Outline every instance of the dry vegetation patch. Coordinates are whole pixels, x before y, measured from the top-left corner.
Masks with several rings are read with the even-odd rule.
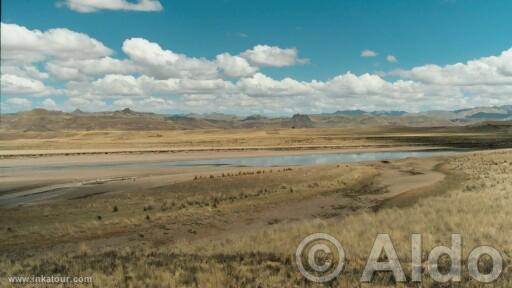
[[[66,237],[74,233],[80,236],[81,225],[95,225],[99,231],[122,227],[124,231],[136,231],[129,227],[140,227],[143,239],[174,239],[165,243],[136,241],[137,245],[125,245],[121,248],[99,249],[86,242],[78,251],[16,254],[4,253],[0,265],[0,275],[3,282],[6,275],[42,274],[89,275],[94,277],[96,287],[291,287],[315,286],[299,274],[292,260],[297,244],[310,233],[323,232],[333,235],[342,243],[347,253],[348,261],[344,273],[326,286],[356,287],[360,285],[359,280],[375,237],[379,233],[390,234],[406,274],[411,275],[410,236],[415,232],[423,235],[423,261],[427,259],[428,252],[436,245],[450,246],[451,234],[462,234],[464,245],[463,260],[475,246],[490,245],[501,251],[505,261],[504,272],[493,287],[512,287],[512,246],[510,230],[512,223],[510,215],[512,204],[512,151],[496,151],[455,156],[448,159],[447,168],[465,175],[458,188],[438,196],[422,199],[412,206],[381,209],[375,212],[363,208],[347,216],[310,220],[306,218],[282,222],[269,218],[270,222],[258,229],[240,230],[227,237],[157,238],[154,231],[175,233],[170,223],[177,220],[190,223],[188,234],[198,236],[203,232],[194,225],[198,221],[208,225],[219,225],[211,219],[234,219],[221,217],[231,213],[243,218],[244,212],[266,208],[281,203],[291,204],[298,198],[312,201],[322,194],[336,195],[342,182],[348,185],[361,184],[360,180],[373,173],[361,168],[331,167],[317,170],[297,169],[240,175],[236,172],[198,178],[186,182],[157,187],[147,193],[143,202],[138,194],[128,193],[123,201],[113,195],[100,195],[91,205],[96,208],[82,221],[70,218],[71,230],[58,237]],[[396,284],[388,272],[376,276],[374,284],[391,287]],[[464,267],[462,287],[480,287],[480,284],[471,279]],[[441,287],[424,272],[422,287]],[[19,234],[12,232],[17,238],[32,235],[29,228],[18,222],[20,227],[13,227],[28,232]],[[45,212],[48,216],[60,213],[62,208]],[[101,221],[92,219],[101,212],[104,217]],[[2,241],[16,241],[2,235]],[[413,284],[397,284],[405,287]]]

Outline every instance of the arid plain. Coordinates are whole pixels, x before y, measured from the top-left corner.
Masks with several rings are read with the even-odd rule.
[[[52,274],[93,276],[95,287],[118,287],[121,282],[127,287],[178,287],[182,286],[209,287],[280,287],[313,285],[300,275],[293,262],[293,253],[301,239],[314,232],[324,232],[333,235],[342,242],[352,258],[342,275],[329,285],[357,286],[373,240],[378,233],[389,233],[408,273],[409,234],[420,232],[424,234],[424,253],[437,244],[449,245],[451,233],[462,233],[466,247],[489,245],[499,248],[505,259],[505,270],[495,286],[510,287],[512,280],[510,264],[512,252],[509,232],[511,227],[512,158],[510,126],[490,125],[434,128],[387,127],[211,129],[134,131],[3,131],[0,146],[2,172],[0,194],[0,265],[3,276]],[[242,165],[144,166],[159,161],[176,161],[270,157],[348,152],[434,150],[455,149],[460,151],[419,158],[308,165],[246,166]],[[385,286],[395,284],[388,273],[378,274],[373,284]],[[463,287],[480,286],[463,271]],[[437,286],[425,275],[424,286]],[[78,169],[64,169],[78,163]]]
[[[246,288],[339,287],[512,288],[512,0],[435,0],[427,1],[393,0],[256,1],[225,0],[1,0],[0,87],[0,287],[175,288]]]

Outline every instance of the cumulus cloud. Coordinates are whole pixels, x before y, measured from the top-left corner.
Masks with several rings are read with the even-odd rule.
[[[326,95],[339,98],[350,97],[382,96],[393,97],[407,97],[412,100],[411,97],[421,93],[421,89],[413,81],[401,81],[389,82],[381,78],[380,76],[367,73],[359,76],[358,76],[349,72],[343,75],[339,75],[326,82],[316,82],[315,87]]]
[[[85,34],[76,32],[63,28],[50,29],[44,32],[37,30],[30,30],[25,27],[14,24],[1,23],[1,54],[2,62],[27,63],[42,61],[49,58],[66,59],[86,59],[102,57],[112,54],[112,50],[108,48],[98,41]]]
[[[160,93],[171,93],[175,95],[207,94],[216,94],[216,95],[232,93],[235,86],[232,82],[221,79],[177,79],[175,78],[160,80],[145,76],[142,76],[138,78],[141,87],[146,91]]]
[[[45,68],[53,77],[59,80],[85,80],[85,75],[82,74],[77,68],[71,67],[60,66],[53,63],[47,63]]]
[[[378,54],[374,51],[370,50],[366,49],[368,50],[363,50],[360,55],[362,57],[376,57]]]
[[[123,98],[116,100],[112,103],[119,108],[123,108],[127,107],[130,108],[135,106],[135,102],[131,99],[127,98]]]
[[[239,56],[233,56],[228,53],[224,53],[216,56],[216,62],[217,64],[224,74],[230,77],[243,77],[252,75],[259,69],[250,65],[247,60]]]
[[[413,111],[421,109],[447,109],[469,106],[508,104],[512,93],[512,48],[497,55],[444,66],[425,65],[406,70],[398,70],[378,74],[364,73],[359,75],[348,72],[323,80],[300,81],[291,77],[276,79],[264,74],[266,67],[283,67],[303,63],[307,60],[299,58],[297,49],[263,45],[258,45],[239,54],[221,53],[213,59],[191,57],[162,47],[157,43],[141,38],[126,39],[122,44],[122,50],[126,57],[115,58],[111,49],[87,35],[61,28],[44,31],[32,30],[19,25],[2,23],[1,95],[5,99],[2,103],[2,111],[35,107],[30,97],[59,95],[59,102],[47,97],[39,106],[51,109],[65,109],[78,108],[89,111],[113,109],[117,107],[131,107],[138,110],[155,111],[210,112],[219,112],[243,114],[261,113],[266,114],[317,113],[350,108],[378,110],[387,109],[399,109]],[[398,61],[392,54],[386,57],[389,62]],[[368,57],[377,53],[367,50],[373,53],[361,53]],[[389,75],[396,76],[398,80],[389,80]]]
[[[32,105],[32,102],[24,98],[20,98],[14,97],[16,98],[10,98],[6,100],[6,103],[10,105],[18,106],[29,107]]]
[[[241,53],[241,56],[245,58],[249,61],[255,65],[260,66],[282,67],[305,63],[309,60],[298,58],[298,53],[297,49],[293,48],[282,48],[275,46],[262,45],[258,45],[253,48]]]
[[[444,66],[430,65],[419,66],[409,70],[400,70],[390,73],[393,75],[429,84],[463,86],[488,85],[512,85],[512,48],[502,52],[499,56],[482,57],[478,59],[469,61],[465,63],[458,63]]]
[[[40,107],[49,110],[58,110],[60,108],[58,104],[52,99],[50,98],[44,99],[41,103]]]
[[[42,81],[36,80],[19,76],[8,74],[1,74],[1,87],[2,95],[8,94],[9,95],[20,95],[35,96],[44,95],[48,93],[48,89]]]
[[[140,87],[137,80],[134,76],[130,75],[122,75],[110,74],[102,78],[95,81],[91,83],[95,93],[99,95],[104,95],[108,97],[117,96],[138,96],[143,95],[142,89]]]
[[[99,10],[115,10],[138,11],[159,11],[163,10],[163,6],[161,4],[159,0],[140,0],[136,1],[120,0],[65,0],[57,3],[58,6],[65,6],[74,11],[84,13],[95,12]]]
[[[83,80],[90,76],[100,76],[108,74],[129,74],[135,72],[136,69],[134,64],[130,61],[126,60],[120,60],[109,57],[102,57],[104,58],[92,59],[72,59],[51,61],[46,64],[46,70],[58,80]]]
[[[313,90],[310,84],[305,82],[300,82],[291,78],[287,78],[280,80],[275,80],[261,73],[258,73],[249,78],[242,78],[237,82],[237,86],[240,90],[242,92],[249,96],[256,97],[269,97],[292,96],[306,95],[311,94]]]
[[[67,93],[75,97],[83,97],[91,99],[122,98],[145,98],[160,95],[188,97],[190,95],[217,95],[217,96],[229,94],[235,92],[235,86],[232,82],[221,79],[179,79],[175,78],[165,79],[157,79],[144,75],[137,77],[130,75],[125,75],[109,74],[92,82],[82,81],[69,82],[67,86]]]
[[[394,63],[398,62],[398,58],[397,60],[396,56],[392,55],[388,55],[386,58],[386,60],[390,63]]]
[[[10,113],[20,111],[27,110],[32,108],[32,101],[28,99],[24,98],[16,97],[6,98],[2,97],[2,102],[0,102],[0,113]]]
[[[40,80],[47,79],[49,78],[49,74],[43,71],[42,71],[35,66],[30,64],[26,65],[11,65],[7,63],[2,62],[1,66],[1,70],[2,74],[9,74],[27,78],[36,79]]]
[[[112,108],[103,101],[104,100],[98,99],[79,96],[75,96],[73,97],[72,97],[67,101],[65,105],[74,108],[79,109],[85,111],[102,111]]]
[[[218,77],[217,65],[213,62],[205,59],[192,58],[182,54],[178,54],[172,51],[163,49],[157,44],[142,38],[131,38],[124,41],[122,48],[124,51],[143,73],[160,79],[177,78],[206,79],[213,79]]]
[[[115,100],[112,104],[117,108],[115,109],[130,108],[136,109],[139,111],[144,111],[153,112],[168,109],[173,107],[174,102],[171,100],[161,98],[153,97],[149,97],[138,100],[130,98],[123,98]]]

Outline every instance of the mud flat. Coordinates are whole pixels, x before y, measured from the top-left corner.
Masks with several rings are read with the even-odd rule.
[[[71,156],[42,157],[35,159],[22,158],[3,160],[0,169],[3,175],[0,191],[0,206],[11,206],[26,205],[64,196],[72,197],[75,191],[94,191],[94,186],[102,185],[111,182],[118,182],[128,189],[139,185],[134,182],[138,179],[144,181],[150,176],[173,176],[177,181],[183,173],[188,178],[191,171],[201,172],[211,170],[215,172],[215,168],[234,169],[251,167],[260,168],[315,165],[324,164],[338,164],[382,160],[392,160],[413,157],[425,157],[455,153],[459,153],[466,150],[453,150],[427,149],[418,151],[409,149],[402,151],[387,149],[374,149],[366,150],[359,149],[355,150],[327,150],[311,153],[292,151],[281,152],[273,151],[249,152],[220,152],[207,154],[203,152],[187,153],[183,152],[172,155],[148,155],[104,156],[95,155],[87,156]]]

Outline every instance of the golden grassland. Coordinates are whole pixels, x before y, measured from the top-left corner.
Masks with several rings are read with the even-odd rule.
[[[273,147],[282,150],[297,147],[324,147],[347,148],[396,147],[397,145],[408,146],[426,145],[460,147],[483,147],[491,145],[495,147],[502,147],[509,146],[512,141],[512,134],[509,130],[482,129],[463,127],[441,128],[371,127],[362,127],[324,128],[294,129],[287,128],[275,129],[256,128],[252,129],[211,129],[179,130],[139,131],[66,131],[40,132],[0,131],[0,151],[53,150],[86,149],[93,150],[118,149],[128,150],[147,149],[151,150],[164,149],[261,148]]]
[[[72,147],[76,149],[121,148],[147,148],[164,147],[183,148],[206,147],[233,147],[256,146],[279,146],[307,144],[312,145],[345,144],[353,143],[357,145],[362,144],[362,140],[354,139],[350,136],[354,129],[297,129],[207,129],[205,130],[178,130],[156,131],[70,131],[48,132],[27,132],[5,131],[0,142],[0,149],[5,150],[51,149],[68,149]]]
[[[26,207],[16,207],[3,209],[0,224],[7,232],[0,235],[3,246],[0,251],[10,247],[27,247],[73,241],[108,237],[112,235],[126,235],[130,237],[144,235],[145,240],[164,241],[168,242],[197,230],[210,234],[211,226],[218,227],[221,232],[224,226],[232,226],[245,218],[244,226],[249,223],[251,218],[269,217],[266,222],[279,221],[287,217],[307,217],[290,208],[294,204],[304,208],[308,207],[321,213],[334,213],[340,209],[315,207],[315,203],[327,203],[334,198],[338,204],[346,203],[346,207],[355,209],[364,205],[365,201],[360,197],[357,202],[345,195],[356,188],[371,184],[369,179],[377,173],[373,167],[353,167],[346,165],[331,165],[311,168],[243,168],[236,170],[231,169],[192,176],[177,182],[151,179],[150,184],[130,181],[109,186],[105,184],[86,188],[100,190],[83,195],[78,194],[50,203]],[[179,234],[177,230],[187,228]]]
[[[355,193],[385,194],[368,183],[379,172],[372,166],[359,165],[322,167],[309,170],[305,168],[259,173],[255,171],[239,175],[237,170],[229,174],[208,176],[147,191],[147,199],[134,192],[122,196],[107,194],[73,203],[61,202],[48,206],[34,206],[24,218],[19,218],[22,212],[15,209],[2,211],[2,227],[12,222],[17,224],[9,230],[11,235],[2,234],[1,242],[10,245],[2,250],[0,264],[0,281],[5,285],[7,275],[58,275],[93,276],[95,287],[294,287],[316,286],[300,275],[293,262],[293,255],[298,243],[307,235],[318,232],[328,233],[336,237],[343,245],[347,253],[347,264],[342,275],[326,285],[334,287],[377,286],[416,286],[416,284],[396,284],[389,273],[378,274],[373,283],[361,285],[359,280],[375,237],[379,233],[390,234],[406,274],[410,276],[410,237],[414,232],[423,234],[423,261],[434,246],[441,245],[450,246],[451,234],[462,234],[465,257],[475,246],[490,245],[501,251],[505,261],[503,274],[492,287],[512,287],[512,216],[512,151],[496,151],[468,154],[443,158],[445,170],[452,171],[448,178],[460,182],[438,196],[420,199],[405,207],[393,207],[392,202],[379,210],[369,198],[354,197]],[[249,218],[239,222],[238,229],[223,231],[245,215],[260,217],[268,212],[265,207],[277,205],[277,218],[314,208],[307,206],[293,206],[295,199],[305,199],[302,203],[318,201],[323,194],[327,201],[348,199],[345,207],[356,211],[351,213],[321,214],[317,217],[301,217],[280,222],[268,217],[266,225],[254,227]],[[140,234],[110,242],[94,242],[87,239],[103,238],[113,231],[112,236],[122,231]],[[463,269],[463,282],[452,286],[467,287],[481,287]],[[424,270],[422,287],[439,287],[444,286],[432,281]],[[83,244],[67,246],[56,246],[56,242],[62,239]],[[180,221],[186,231],[173,228],[173,221]],[[52,223],[46,230],[41,227],[41,222]],[[38,250],[37,239],[47,244]],[[334,209],[327,205],[319,210]],[[483,260],[484,271],[489,264]],[[233,221],[223,226],[222,221]],[[103,215],[101,220],[91,218]],[[285,211],[286,206],[295,208]],[[216,237],[223,233],[227,237]]]

